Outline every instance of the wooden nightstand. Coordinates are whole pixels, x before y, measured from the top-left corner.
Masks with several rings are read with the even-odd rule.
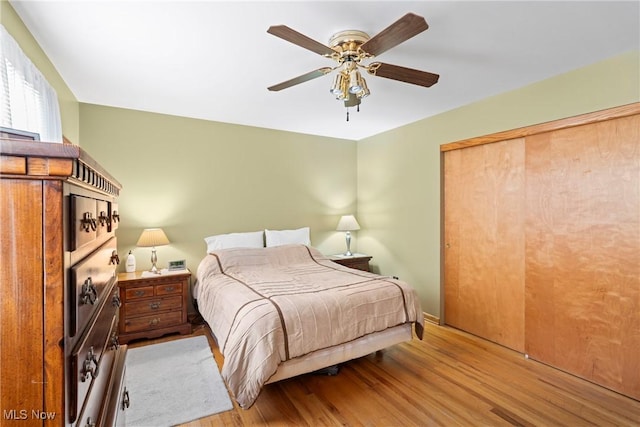
[[[155,338],[170,333],[191,334],[191,326],[187,317],[187,307],[189,287],[191,275],[190,270],[183,270],[149,277],[147,272],[122,273],[118,274],[118,281],[122,305],[120,309],[119,330],[119,342],[126,343],[134,339],[145,338]]]
[[[369,272],[370,271],[369,262],[372,257],[368,255],[355,253],[353,256],[335,255],[329,256],[329,259],[337,263],[347,267],[361,270]]]

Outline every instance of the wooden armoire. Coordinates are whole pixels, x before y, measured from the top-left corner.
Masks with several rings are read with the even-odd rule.
[[[444,275],[444,322],[523,353],[532,358],[594,382],[636,399],[640,399],[640,104],[636,103],[552,122],[443,145]]]
[[[0,425],[56,425],[93,426],[122,424],[128,401],[125,372],[126,346],[119,345],[117,335],[119,300],[116,270],[119,261],[115,233],[119,220],[117,199],[122,185],[78,146],[25,140],[0,139],[0,229],[1,233],[0,304]]]

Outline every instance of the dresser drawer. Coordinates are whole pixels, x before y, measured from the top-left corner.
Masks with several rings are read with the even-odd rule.
[[[101,399],[109,374],[113,357],[112,350],[116,345],[113,341],[114,333],[117,329],[118,311],[117,287],[111,287],[110,292],[111,298],[104,300],[100,306],[100,312],[92,319],[91,323],[69,356],[69,377],[70,388],[69,395],[69,420],[74,422],[82,411],[84,419],[88,416],[83,409],[88,401],[87,396],[89,392]],[[93,415],[92,420],[97,419],[97,412]]]
[[[177,282],[173,283],[163,284],[152,286],[139,286],[126,289],[125,294],[126,301],[156,296],[181,295],[184,289],[184,288],[181,282]]]
[[[112,257],[113,253],[117,250],[117,238],[112,238],[89,256],[71,268],[70,311],[69,333],[71,337],[82,331],[89,319],[104,297],[103,293],[111,283],[115,281],[117,265]]]
[[[124,333],[128,333],[158,329],[181,324],[183,322],[182,318],[182,314],[179,310],[175,312],[170,312],[158,313],[154,315],[131,318],[127,318],[124,322]]]
[[[150,314],[170,310],[180,310],[182,306],[182,296],[173,296],[175,297],[156,298],[152,298],[141,301],[124,303],[124,308],[127,317]]]
[[[160,296],[176,294],[181,294],[184,288],[180,282],[165,284],[155,286],[155,295]]]
[[[123,345],[116,350],[110,381],[105,394],[105,398],[99,416],[97,425],[104,426],[117,427],[126,425],[126,411],[130,404],[130,398],[127,386],[126,371],[126,364],[127,346]],[[137,402],[137,396],[133,399]]]
[[[153,286],[145,286],[143,287],[138,287],[125,290],[124,295],[125,293],[125,301],[129,301],[142,298],[153,297],[155,291]]]
[[[79,413],[78,420],[75,426],[80,427],[93,426],[99,425],[95,422],[99,419],[100,414],[103,410],[105,395],[110,378],[110,371],[112,370],[114,359],[116,353],[114,349],[107,349],[101,358],[100,363],[100,370],[93,382],[88,394],[85,398]]]

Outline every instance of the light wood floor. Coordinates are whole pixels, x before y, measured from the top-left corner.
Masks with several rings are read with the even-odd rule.
[[[234,410],[198,420],[182,426],[338,426],[501,426],[640,426],[640,402],[621,395],[534,361],[526,359],[520,354],[452,328],[426,324],[425,339],[401,344],[342,365],[338,376],[305,375],[265,386],[255,404],[248,410],[240,409],[234,402]],[[195,327],[193,335],[208,335],[218,365],[222,366],[223,359],[206,327]]]

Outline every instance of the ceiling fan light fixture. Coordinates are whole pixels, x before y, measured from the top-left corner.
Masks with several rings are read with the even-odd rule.
[[[347,30],[336,33],[330,38],[328,46],[318,42],[284,25],[271,26],[266,32],[337,62],[338,66],[321,68],[267,88],[271,91],[278,91],[325,75],[338,70],[329,91],[338,100],[343,101],[347,111],[347,122],[349,118],[349,107],[356,106],[358,112],[361,99],[371,95],[365,80],[358,69],[363,68],[371,75],[425,87],[429,87],[438,82],[439,75],[396,65],[374,62],[367,65],[363,63],[404,42],[429,28],[424,18],[413,13],[407,13],[371,38],[367,33],[357,30]]]
[[[360,73],[356,68],[350,72],[349,79],[350,79],[349,86],[349,92],[352,94],[357,94],[363,91],[363,79]]]
[[[343,99],[345,96],[344,92],[344,88],[346,85],[346,78],[343,73],[339,73],[335,76],[333,84],[330,91],[337,99]]]
[[[370,95],[370,92],[367,86],[366,81],[364,78],[361,78],[361,85],[362,89],[361,90],[357,95],[358,98],[362,98],[366,97]]]

